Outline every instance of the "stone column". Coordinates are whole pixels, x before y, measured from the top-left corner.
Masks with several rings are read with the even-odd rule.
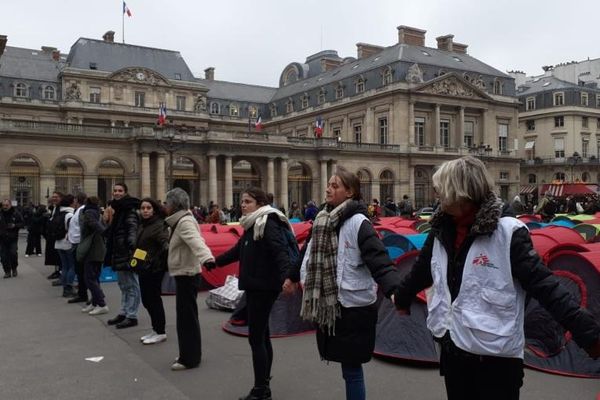
[[[98,194],[97,190],[98,188],[98,175],[96,174],[85,174],[83,180],[83,191],[89,196],[97,196]]]
[[[441,120],[440,115],[440,106],[439,104],[435,104],[435,108],[434,127],[434,142],[436,146],[441,146],[440,135],[440,124]]]
[[[367,139],[362,142],[370,143],[374,143],[374,111],[372,107],[367,107],[366,116],[365,118],[366,138]]]
[[[287,213],[289,207],[288,188],[288,159],[281,159],[280,168],[281,175],[280,196],[280,206],[283,206]]]
[[[411,100],[409,102],[409,108],[408,129],[408,141],[410,146],[415,146],[416,142],[415,141],[415,121],[414,108],[415,102]]]
[[[337,167],[337,160],[332,160],[331,163],[331,174],[330,172],[329,176],[333,175],[336,171]]]
[[[494,144],[492,143],[487,143],[488,127],[488,112],[487,108],[482,110],[481,119],[481,135],[478,143],[475,143],[475,145],[486,144],[486,143],[492,145]]]
[[[465,115],[465,109],[462,105],[459,108],[459,116],[458,125],[457,132],[458,130],[456,146],[454,147],[460,148],[464,146],[464,137]]]
[[[148,153],[142,153],[141,156],[141,197],[151,197],[150,171],[150,158]]]
[[[225,160],[225,191],[224,195],[225,197],[223,207],[228,207],[233,205],[232,172],[232,157],[226,155]]]
[[[328,180],[327,167],[327,160],[320,160],[320,194],[319,194],[321,199],[324,199],[327,187]]]
[[[166,198],[166,194],[167,188],[166,190],[165,175],[165,154],[159,153],[157,157],[156,184],[156,196],[157,200],[164,201]],[[173,167],[169,166],[169,169]]]
[[[0,197],[1,199],[5,199],[16,200],[12,198],[12,197],[10,181],[10,174],[8,173],[4,173],[0,174]],[[54,184],[53,184],[50,190],[54,189]]]
[[[267,192],[269,193],[273,193],[274,195],[275,187],[274,164],[274,159],[272,158],[268,158],[267,165]]]
[[[208,155],[209,165],[209,195],[208,202],[213,201],[214,203],[218,203],[217,194],[217,162],[216,155]]]

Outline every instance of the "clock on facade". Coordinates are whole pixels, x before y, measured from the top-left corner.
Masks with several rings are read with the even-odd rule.
[[[145,74],[143,72],[139,72],[136,74],[136,78],[139,80],[144,80],[145,78]]]

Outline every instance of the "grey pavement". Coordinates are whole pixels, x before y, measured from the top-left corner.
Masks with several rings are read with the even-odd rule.
[[[51,287],[46,277],[52,270],[43,264],[43,257],[23,258],[24,243],[20,244],[19,277],[0,280],[0,400],[70,399],[142,399],[146,400],[163,399],[177,400],[192,399],[235,399],[248,392],[253,383],[250,351],[246,339],[226,334],[220,327],[230,314],[208,309],[205,304],[206,293],[201,293],[198,299],[202,332],[203,356],[200,368],[178,372],[170,371],[170,365],[177,354],[174,297],[163,297],[167,314],[167,342],[145,347],[138,338],[149,331],[149,317],[141,306],[138,327],[119,330],[107,326],[106,321],[118,311],[120,294],[116,283],[103,284],[111,314],[93,317],[80,313],[80,305],[67,304],[61,296],[61,288]],[[294,337],[275,339],[272,389],[275,400],[326,399],[344,399],[344,387],[339,364],[320,362],[312,333]],[[436,369],[418,367],[375,359],[365,366],[368,398],[373,399],[412,399],[435,400],[445,399],[443,382]],[[600,391],[600,381],[556,376],[527,369],[521,400],[542,399],[546,400],[585,399],[594,400]],[[98,363],[86,361],[85,357],[105,357]]]

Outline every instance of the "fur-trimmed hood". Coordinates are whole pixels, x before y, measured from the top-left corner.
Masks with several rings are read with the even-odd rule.
[[[503,201],[492,192],[491,191],[483,203],[481,205],[477,213],[470,232],[477,235],[490,234],[496,230],[500,217],[505,215],[511,215],[510,211],[507,213],[508,209],[503,209]],[[430,222],[432,229],[438,231],[448,224],[453,224],[453,217],[448,214],[443,212],[440,207],[436,213],[433,216]]]

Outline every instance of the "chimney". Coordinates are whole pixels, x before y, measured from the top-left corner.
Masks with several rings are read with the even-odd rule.
[[[437,42],[437,47],[440,51],[441,50],[452,52],[453,50],[453,41],[454,35],[451,34],[443,36],[440,36],[436,38]]]
[[[110,43],[114,43],[114,38],[115,32],[113,31],[107,31],[102,37],[105,42]]]
[[[455,42],[453,42],[453,51],[457,53],[467,54],[467,49],[468,45]]]
[[[403,25],[397,27],[398,31],[398,43],[419,46],[425,46],[425,36],[426,30],[423,30]]]
[[[55,61],[59,61],[60,59],[60,51],[56,50],[53,50],[52,53],[52,59]]]
[[[205,80],[210,80],[210,81],[214,80],[214,74],[215,68],[213,67],[209,67],[204,70],[205,74]]]
[[[5,35],[0,35],[0,55],[1,57],[5,49],[7,41],[7,36]]]
[[[384,47],[360,42],[356,44],[357,48],[357,59],[361,59],[369,57],[374,54],[378,53],[384,49]]]
[[[321,65],[321,72],[324,72],[332,70],[336,68],[340,65],[342,64],[342,59],[336,58],[323,57],[320,61]]]

